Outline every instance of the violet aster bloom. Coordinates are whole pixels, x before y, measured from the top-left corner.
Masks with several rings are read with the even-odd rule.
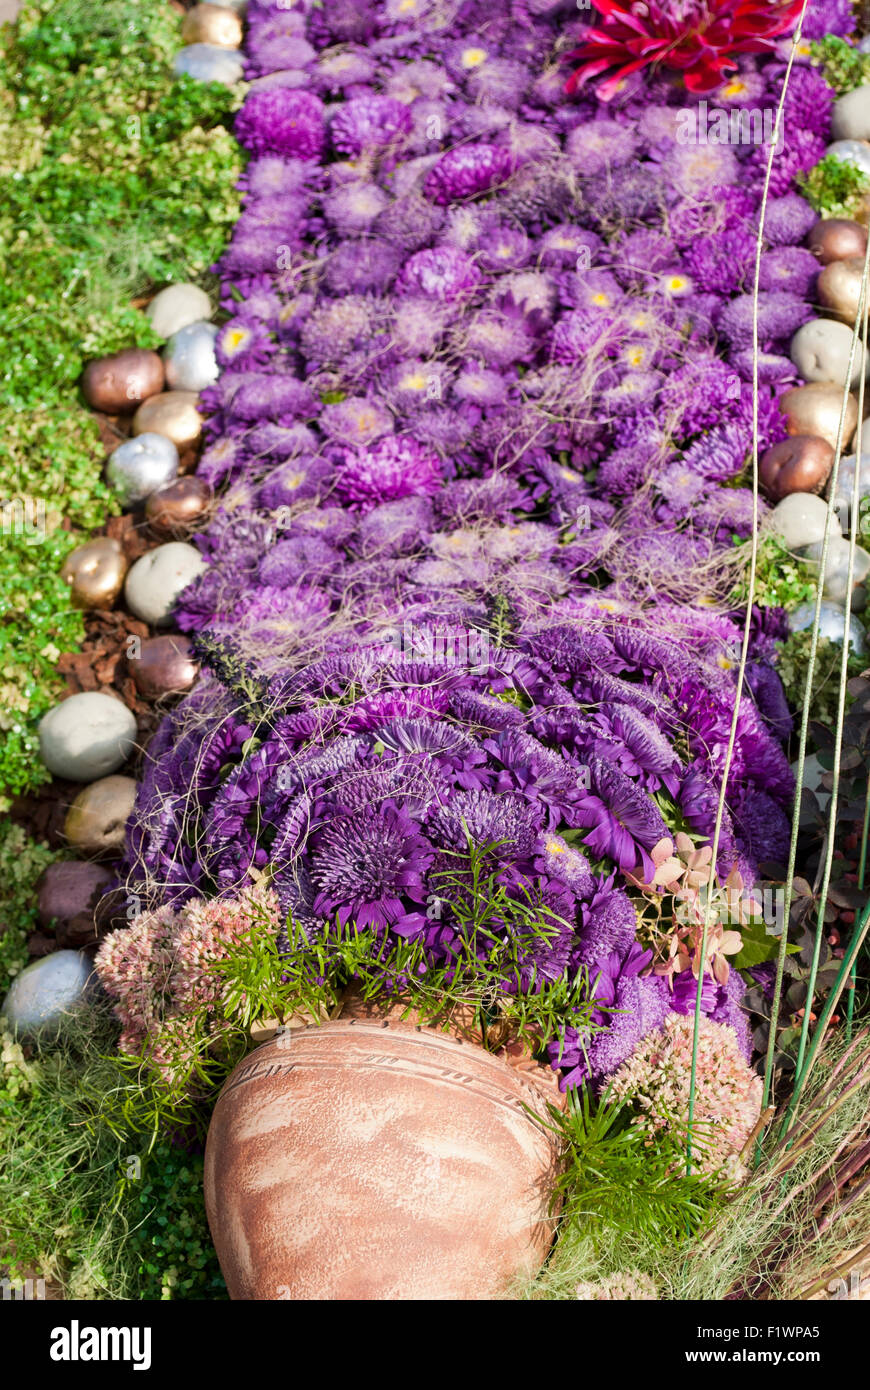
[[[758,296],[758,336],[760,344],[767,345],[785,340],[813,316],[813,310],[801,297],[787,293],[760,292]],[[738,296],[725,305],[718,317],[718,330],[736,348],[752,347],[754,306],[751,293]]]
[[[794,294],[802,298],[809,298],[811,289],[819,272],[819,263],[809,250],[795,246],[787,246],[764,252],[761,258],[759,285],[762,291],[783,291]]]
[[[563,224],[552,228],[541,236],[538,243],[540,261],[543,266],[564,269],[576,269],[582,264],[591,266],[603,244],[602,239],[596,233],[568,224]]]
[[[269,374],[257,372],[247,372],[240,375],[235,384],[228,404],[238,419],[252,422],[264,419],[283,417],[300,418],[313,417],[316,411],[316,402],[312,391],[306,384],[286,374]]]
[[[424,195],[438,205],[443,206],[488,192],[507,178],[513,168],[513,159],[508,149],[490,144],[467,144],[458,146],[444,154],[426,176],[423,187]]]
[[[265,366],[277,349],[277,345],[267,330],[246,313],[232,318],[220,328],[215,340],[215,353],[218,364],[221,368],[233,366],[249,371]]]
[[[255,75],[266,75],[290,70],[303,71],[316,59],[316,52],[306,39],[298,34],[284,34],[270,30],[272,26],[262,26],[255,35],[248,34],[246,46],[250,61],[248,77]]]
[[[333,146],[338,153],[356,160],[366,152],[382,150],[401,142],[410,132],[412,124],[410,112],[402,102],[388,96],[360,96],[347,101],[335,111],[330,124],[330,133]]]
[[[382,438],[364,451],[346,452],[336,475],[336,490],[342,500],[358,509],[365,511],[382,502],[410,495],[429,495],[438,489],[442,466],[435,455],[427,451],[412,437],[405,435]]]
[[[771,172],[769,191],[772,196],[778,197],[790,191],[797,175],[809,170],[824,157],[826,149],[826,138],[810,130],[799,128],[791,130],[782,150],[774,159]],[[746,162],[746,167],[761,186],[766,178],[770,147],[763,145],[754,147]]]
[[[353,922],[358,927],[390,927],[400,935],[417,934],[426,919],[410,905],[425,901],[424,877],[435,851],[403,808],[385,807],[379,811],[365,809],[333,817],[327,827],[312,837],[311,876],[316,892],[313,908],[320,916],[337,917],[342,924]]]
[[[375,184],[361,181],[343,185],[323,199],[324,215],[340,237],[352,237],[369,230],[390,202],[386,193]]]
[[[320,55],[312,72],[312,82],[318,90],[332,94],[340,92],[346,88],[370,83],[376,75],[376,64],[364,50],[346,48],[337,52],[325,52]]]
[[[566,154],[576,172],[585,176],[598,175],[611,168],[618,168],[632,161],[637,145],[637,138],[631,129],[613,120],[599,119],[579,126],[570,132],[566,142]]]
[[[300,344],[305,357],[324,364],[341,364],[355,348],[371,342],[373,333],[373,304],[362,296],[350,295],[340,299],[323,301],[306,317],[301,329]]]
[[[770,198],[765,209],[764,230],[765,239],[773,246],[794,245],[801,242],[818,219],[818,215],[808,202],[795,192],[789,192],[777,198]]]
[[[303,191],[312,176],[313,165],[299,158],[285,158],[271,153],[250,160],[237,186],[248,191],[249,199],[272,198]]]
[[[284,464],[273,470],[259,492],[260,505],[267,509],[273,510],[317,497],[326,491],[334,475],[334,467],[323,459],[314,459],[302,456]]]
[[[310,92],[281,88],[250,92],[236,117],[235,132],[241,144],[258,155],[271,152],[286,156],[296,156],[302,160],[320,157],[325,141],[324,111],[322,102]]]
[[[743,228],[735,227],[699,239],[688,248],[685,255],[685,264],[697,288],[702,292],[729,295],[753,279],[755,258],[755,237]]]
[[[416,251],[427,245],[440,229],[444,221],[444,211],[418,194],[412,193],[391,202],[378,217],[374,229],[378,236],[408,252]]]
[[[495,107],[515,109],[519,106],[529,80],[529,70],[526,65],[506,58],[494,58],[469,73],[466,79],[466,90],[474,103],[484,107]]]
[[[821,71],[813,66],[794,66],[786,92],[782,119],[784,130],[790,134],[795,128],[809,131],[826,140],[830,138],[831,113],[836,93],[827,83]]]
[[[354,446],[365,446],[384,435],[394,432],[393,418],[380,402],[369,397],[347,397],[343,401],[325,406],[320,416],[320,427],[326,435],[339,443]]]
[[[840,37],[845,37],[853,33],[855,26],[855,12],[850,0],[818,0],[809,7],[802,24],[802,35],[804,39],[820,40],[830,34]]]
[[[448,245],[423,250],[411,256],[402,269],[397,285],[398,293],[420,295],[440,301],[449,301],[469,295],[478,287],[482,277],[480,271],[472,260],[457,249]]]
[[[335,295],[352,295],[370,293],[383,294],[393,282],[401,265],[402,258],[399,249],[374,239],[344,240],[333,252],[326,263],[323,274],[324,282]]]
[[[258,577],[264,586],[282,589],[304,582],[313,583],[330,574],[341,562],[341,553],[320,538],[299,536],[280,541],[268,550],[259,565]]]
[[[527,264],[531,253],[531,243],[522,228],[499,224],[494,227],[487,227],[482,236],[479,246],[479,260],[483,269],[491,273],[518,271]]]

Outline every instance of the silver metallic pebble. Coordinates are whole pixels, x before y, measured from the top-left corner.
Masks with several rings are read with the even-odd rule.
[[[82,952],[66,949],[52,953],[28,965],[15,978],[2,1006],[2,1015],[14,1032],[24,1036],[33,1036],[45,1030],[58,1028],[66,1015],[93,995],[99,987],[92,960]]]
[[[214,345],[218,330],[216,325],[202,320],[188,325],[172,335],[163,351],[166,381],[170,389],[186,390],[199,392],[215,382],[219,374]]]
[[[832,642],[842,644],[845,632],[845,611],[839,604],[823,599],[820,614],[819,636]],[[815,603],[806,603],[793,610],[789,616],[789,625],[792,632],[799,632],[811,629],[814,623]],[[850,615],[849,638],[854,653],[859,656],[866,655],[865,631],[861,622],[853,614]]]
[[[850,588],[865,580],[870,570],[870,554],[857,545],[851,562],[852,574],[851,587],[849,583],[850,553],[850,543],[844,537],[834,534],[829,539],[824,576],[824,598],[837,603],[844,603]],[[807,547],[805,554],[817,576],[821,565],[822,541]]]
[[[844,535],[848,534],[851,526],[851,511],[855,482],[855,475],[858,464],[857,455],[852,454],[841,459],[838,472],[836,488],[833,494],[834,507]],[[861,454],[860,466],[858,470],[858,500],[870,494],[870,453],[865,452]]]
[[[233,86],[241,80],[244,68],[243,60],[237,56],[237,51],[212,44],[202,43],[194,43],[180,49],[173,60],[173,70],[177,76],[187,75],[195,80],[205,82],[217,82],[227,86]]]
[[[179,455],[175,442],[165,436],[154,432],[144,432],[118,446],[110,455],[106,468],[107,481],[116,493],[122,505],[126,507],[145,501],[152,493],[178,477]]]

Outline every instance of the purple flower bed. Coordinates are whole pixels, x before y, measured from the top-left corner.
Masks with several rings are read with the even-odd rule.
[[[653,877],[652,849],[679,830],[711,837],[732,717],[741,629],[722,609],[733,580],[734,540],[751,534],[754,506],[743,476],[752,445],[752,288],[766,148],[681,143],[681,113],[697,101],[665,76],[632,73],[605,104],[587,87],[568,99],[564,59],[583,31],[574,7],[537,0],[451,5],[333,0],[286,10],[251,0],[247,39],[249,91],[235,128],[248,151],[244,210],[219,268],[227,321],[217,339],[223,375],[202,397],[211,413],[199,474],[223,493],[220,508],[199,544],[211,567],[182,597],[178,625],[195,634],[209,675],[163,725],[153,744],[130,845],[131,876],[154,902],[237,892],[255,870],[271,869],[281,905],[311,935],[348,920],[423,943],[434,964],[450,961],[452,922],[432,913],[438,871],[472,839],[490,850],[508,891],[531,891],[554,926],[551,945],[530,953],[520,989],[588,969],[605,1031],[586,1044],[569,1027],[549,1050],[567,1083],[609,1075],[668,1011],[694,1007],[692,971],[673,982],[652,974],[623,876]],[[786,351],[792,333],[809,318],[816,262],[800,245],[816,217],[792,183],[823,151],[833,95],[816,69],[796,67],[786,108],[786,154],[777,161],[760,262],[758,448],[786,437],[776,399],[797,380]],[[756,624],[718,851],[722,878],[735,863],[747,884],[787,846],[792,777],[780,743],[790,723],[772,658],[783,615],[769,610]],[[722,106],[776,107],[785,65],[777,52],[749,57],[710,99]],[[704,988],[703,1012],[733,1026],[749,1055],[742,976],[736,971]]]

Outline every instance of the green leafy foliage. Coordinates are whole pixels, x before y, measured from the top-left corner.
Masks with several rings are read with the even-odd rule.
[[[140,1178],[127,1182],[122,1207],[129,1225],[128,1252],[138,1262],[136,1297],[142,1300],[195,1299],[226,1299],[227,1293],[209,1233],[204,1204],[202,1157],[163,1141],[147,1156]]]
[[[26,939],[28,931],[35,927],[37,920],[35,883],[47,865],[62,857],[45,845],[32,840],[21,827],[6,820],[0,826],[0,1000],[6,994],[12,979],[27,963]]]
[[[823,69],[825,80],[839,95],[870,84],[870,54],[863,53],[845,40],[834,35],[826,35],[822,40],[810,42],[809,47],[812,62]]]
[[[783,539],[773,533],[761,537],[758,543],[755,581],[752,600],[760,607],[777,606],[792,609],[815,598],[816,589],[806,565],[791,553]],[[729,600],[736,607],[747,603],[749,570],[748,561],[750,541],[739,541],[738,545],[743,548],[747,559],[746,569]]]
[[[796,181],[799,189],[819,215],[826,218],[855,218],[870,188],[870,177],[854,166],[843,161],[832,155],[827,155],[806,174],[798,175]]]
[[[841,645],[823,637],[818,638],[810,703],[810,717],[821,724],[831,726],[836,723],[842,651]],[[786,640],[778,644],[777,669],[783,684],[786,697],[791,708],[797,710],[802,708],[804,698],[812,635],[810,631],[790,633]],[[864,669],[866,661],[850,652],[849,661],[849,677],[856,676]]]

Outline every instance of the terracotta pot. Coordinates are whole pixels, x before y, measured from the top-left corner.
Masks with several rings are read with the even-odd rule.
[[[553,1235],[547,1211],[557,1164],[556,1139],[523,1108],[544,1116],[550,1088],[475,1045],[407,1024],[344,1019],[288,1032],[250,1053],[226,1082],[211,1120],[205,1156],[205,1202],[213,1239],[231,1298],[253,1300],[469,1300],[499,1298],[516,1279],[533,1274],[545,1257]]]

